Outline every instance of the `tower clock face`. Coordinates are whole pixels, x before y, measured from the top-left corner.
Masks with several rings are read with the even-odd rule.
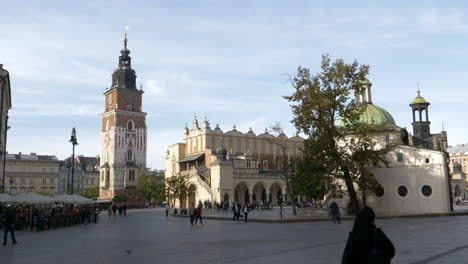
[[[108,104],[111,105],[113,101],[113,99],[112,95],[113,94],[109,95],[108,100]]]
[[[131,94],[127,94],[126,97],[127,103],[131,105],[133,104],[133,95]]]

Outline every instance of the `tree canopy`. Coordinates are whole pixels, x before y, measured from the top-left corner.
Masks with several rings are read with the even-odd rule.
[[[162,203],[165,199],[165,180],[163,176],[158,176],[157,171],[153,171],[146,169],[144,173],[139,176],[137,186],[137,191],[142,193],[148,203]]]
[[[307,68],[299,67],[296,77],[291,78],[291,83],[294,88],[293,94],[284,98],[290,102],[293,113],[293,123],[298,131],[306,135],[304,143],[303,160],[300,169],[298,181],[303,183],[301,192],[307,191],[313,194],[318,194],[324,191],[326,185],[326,192],[333,196],[340,196],[344,194],[343,183],[350,198],[351,205],[355,212],[360,208],[354,184],[358,185],[360,190],[373,190],[379,186],[373,174],[368,170],[369,166],[388,166],[385,154],[392,149],[392,145],[388,144],[383,147],[379,147],[369,134],[376,128],[361,121],[360,118],[365,106],[353,100],[355,95],[364,92],[364,87],[362,83],[369,71],[369,65],[360,65],[355,61],[349,65],[341,59],[337,59],[333,63],[328,55],[323,55],[321,65],[321,71],[313,76]],[[336,126],[338,118],[342,125]]]

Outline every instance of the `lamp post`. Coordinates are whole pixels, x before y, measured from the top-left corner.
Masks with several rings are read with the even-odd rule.
[[[71,166],[72,170],[71,181],[71,194],[75,193],[74,192],[74,161],[75,145],[78,145],[76,135],[76,131],[74,127],[73,127],[70,140],[68,141],[72,143],[72,162]]]
[[[9,190],[9,194],[12,195],[11,191],[13,182],[13,178],[11,175],[9,182],[10,183]]]

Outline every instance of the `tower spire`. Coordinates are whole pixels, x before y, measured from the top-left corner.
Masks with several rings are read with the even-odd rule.
[[[127,36],[128,26],[125,26],[125,30],[123,42],[124,42],[124,47],[126,50],[128,41]]]

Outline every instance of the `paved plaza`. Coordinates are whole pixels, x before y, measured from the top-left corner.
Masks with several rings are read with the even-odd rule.
[[[0,263],[33,263],[38,264],[65,263],[69,264],[81,263],[210,263],[339,263],[348,233],[352,225],[352,220],[335,225],[330,222],[272,223],[251,222],[247,223],[222,220],[206,220],[203,226],[190,227],[189,219],[180,217],[166,217],[161,209],[146,209],[144,210],[130,210],[127,216],[108,219],[107,214],[103,213],[98,224],[92,224],[87,228],[80,226],[75,226],[42,232],[18,232],[17,237],[20,244],[0,248]],[[392,219],[377,219],[377,225],[383,228],[396,246],[397,254],[392,263],[466,263],[468,258],[468,216],[453,216],[448,217]]]

